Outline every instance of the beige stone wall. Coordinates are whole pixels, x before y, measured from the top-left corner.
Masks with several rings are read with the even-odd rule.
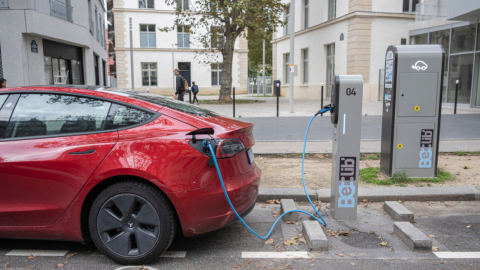
[[[349,13],[357,11],[371,11],[372,9],[372,0],[349,0]]]
[[[237,54],[238,62],[238,81],[240,85],[236,85],[236,93],[247,93],[248,67],[248,42],[246,38],[242,36],[238,36],[239,45],[239,49]]]

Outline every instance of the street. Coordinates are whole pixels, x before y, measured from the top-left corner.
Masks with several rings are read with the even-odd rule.
[[[480,238],[480,201],[466,202],[450,202],[404,202],[403,205],[415,214],[415,226],[430,237],[437,252],[412,252],[396,235],[392,235],[393,220],[382,210],[382,203],[359,203],[358,221],[338,222],[328,216],[328,204],[321,204],[321,209],[328,226],[324,228],[329,242],[329,252],[308,251],[302,240],[303,236],[300,223],[288,224],[281,220],[271,235],[272,243],[265,244],[265,240],[258,239],[239,222],[215,232],[193,238],[177,236],[169,250],[163,257],[149,263],[147,269],[411,269],[480,269],[480,241],[474,240]],[[24,240],[2,240],[0,247],[0,265],[5,268],[18,269],[138,269],[141,266],[126,268],[114,263],[98,252],[92,244],[84,245],[78,243]],[[244,219],[259,235],[265,235],[276,219],[275,214],[280,209],[278,204],[257,203],[254,211]],[[62,250],[65,255],[59,256],[39,256],[29,258],[31,252]],[[17,250],[28,250],[23,256],[8,256],[8,253]],[[299,209],[312,212],[311,206],[301,202]],[[285,245],[283,241],[292,239],[291,245]],[[466,255],[476,257],[472,259],[460,259]],[[303,215],[302,220],[308,219]]]

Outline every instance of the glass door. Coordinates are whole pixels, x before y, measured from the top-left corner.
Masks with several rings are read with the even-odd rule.
[[[470,100],[472,87],[473,71],[473,54],[464,54],[458,55],[451,56],[450,61],[450,72],[448,94],[447,103],[454,103],[455,98],[456,84],[456,80],[459,80],[458,91],[458,103],[470,104]]]

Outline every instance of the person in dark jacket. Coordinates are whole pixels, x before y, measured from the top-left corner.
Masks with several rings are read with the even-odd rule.
[[[7,80],[3,78],[0,78],[0,88],[6,88],[6,84]]]
[[[195,82],[192,82],[192,87],[191,89],[194,96],[192,104],[194,104],[195,100],[197,100],[197,105],[199,105],[199,102],[197,97],[196,96],[199,91],[199,89],[197,85],[196,86]]]
[[[176,76],[176,89],[175,93],[174,98],[180,101],[184,101],[184,96],[186,91],[185,86],[185,78],[180,74],[180,70],[177,68],[176,68],[172,71],[174,72],[174,76]]]

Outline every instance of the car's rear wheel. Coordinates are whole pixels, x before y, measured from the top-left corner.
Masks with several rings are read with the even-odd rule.
[[[99,194],[93,204],[89,216],[89,228],[92,239],[99,250],[109,258],[120,264],[143,264],[160,256],[170,245],[176,233],[175,219],[172,207],[164,195],[154,187],[142,183],[131,181],[126,181],[112,185]]]

